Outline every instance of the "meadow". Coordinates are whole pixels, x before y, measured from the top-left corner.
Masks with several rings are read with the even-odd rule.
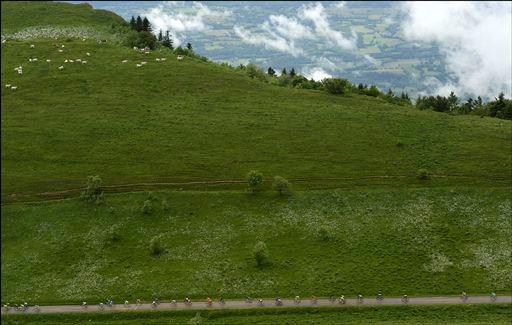
[[[387,296],[414,295],[456,295],[465,290],[471,294],[487,294],[494,290],[503,293],[509,292],[512,270],[509,263],[512,249],[510,224],[511,204],[509,188],[467,187],[432,188],[389,188],[383,187],[310,191],[296,191],[292,196],[283,197],[271,192],[250,193],[235,191],[202,192],[188,191],[172,191],[152,193],[153,212],[147,216],[141,212],[142,202],[148,198],[146,193],[108,195],[102,205],[89,204],[78,199],[30,204],[16,203],[2,206],[2,302],[27,300],[42,303],[75,303],[86,301],[150,299],[155,296],[165,299],[189,297],[204,299],[208,296],[232,298],[259,297],[328,296],[332,294],[354,296],[360,292],[366,295],[375,295],[379,290]],[[251,250],[260,239],[266,243],[270,256],[270,263],[261,267],[256,266]],[[157,257],[150,254],[150,242],[157,236],[165,253]],[[170,207],[165,211],[161,203],[165,199]]]

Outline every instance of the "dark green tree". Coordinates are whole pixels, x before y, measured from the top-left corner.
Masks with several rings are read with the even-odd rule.
[[[286,76],[287,75],[287,71],[286,68],[283,68],[281,75]]]
[[[189,51],[193,51],[191,43],[187,43],[186,46],[186,47]]]
[[[289,77],[293,77],[291,78],[295,77],[296,73],[293,67],[290,71],[289,75],[291,76]]]
[[[164,46],[171,49],[172,51],[173,47],[173,42],[170,36],[170,32],[168,31],[166,31],[164,38],[163,36],[162,45]]]
[[[158,35],[158,41],[161,42],[163,41],[163,34],[161,29],[160,28]]]
[[[143,21],[141,17],[139,16],[137,16],[136,21],[135,27],[136,26],[135,30],[138,32],[142,31],[143,29]]]
[[[146,18],[148,17],[144,17],[143,21],[142,22],[142,31],[149,32],[153,31],[152,30],[151,24],[150,23],[148,19]]]
[[[130,25],[131,29],[136,30],[136,21],[134,17],[135,16],[132,16],[130,21]]]
[[[270,76],[274,76],[275,74],[275,70],[272,69],[272,67],[269,67],[267,71],[267,74]]]

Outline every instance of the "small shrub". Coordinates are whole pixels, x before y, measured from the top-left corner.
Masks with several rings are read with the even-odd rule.
[[[152,213],[152,204],[150,200],[148,200],[144,201],[144,202],[141,210],[143,214],[148,215]]]
[[[247,176],[248,185],[251,192],[255,192],[258,186],[262,183],[263,179],[263,175],[259,172],[253,170],[249,172]]]
[[[419,169],[417,175],[418,179],[423,180],[428,180],[430,177],[430,173],[425,169]]]
[[[156,256],[163,254],[164,250],[161,244],[160,239],[159,237],[153,237],[150,242],[150,247],[149,245],[150,253],[151,255]]]
[[[93,202],[98,203],[100,202],[102,198],[103,192],[101,188],[102,182],[101,178],[98,176],[89,176],[87,180],[86,186],[85,190],[81,193],[81,198],[86,201],[89,202]]]
[[[274,181],[272,185],[273,189],[277,191],[279,194],[280,195],[289,194],[290,192],[290,186],[288,181],[284,178],[280,176],[275,176],[274,179]]]
[[[322,83],[324,88],[328,93],[335,94],[342,94],[346,93],[349,89],[350,85],[349,81],[345,79],[335,78],[327,78],[322,81]]]
[[[165,199],[163,199],[162,202],[162,210],[164,211],[168,211],[170,210],[170,206],[167,200]]]
[[[119,241],[121,237],[117,227],[114,226],[110,228],[107,233],[107,237],[108,241],[113,242],[117,242]]]
[[[260,241],[254,246],[253,251],[253,253],[255,261],[257,266],[262,266],[264,265],[268,262],[269,256],[266,244],[264,242]]]
[[[334,239],[335,237],[334,233],[332,228],[327,225],[322,225],[318,230],[318,238],[322,241],[330,241]]]

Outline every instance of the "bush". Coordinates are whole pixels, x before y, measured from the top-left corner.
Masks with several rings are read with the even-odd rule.
[[[260,241],[254,246],[253,253],[254,257],[257,266],[262,266],[268,262],[269,256],[266,244],[264,242]]]
[[[327,78],[322,81],[322,83],[324,88],[328,93],[335,94],[343,94],[347,92],[350,86],[350,82],[348,80],[336,78]]]
[[[427,180],[431,177],[430,176],[429,172],[425,169],[419,169],[417,175],[418,179],[423,180]]]
[[[284,178],[280,176],[275,176],[274,179],[274,181],[272,185],[273,189],[275,190],[280,194],[278,195],[288,194],[290,193],[290,189],[289,182]]]
[[[248,183],[249,187],[252,192],[255,192],[257,187],[261,184],[263,180],[263,176],[260,172],[252,170],[248,173],[247,178]]]
[[[170,206],[167,200],[165,199],[163,200],[162,201],[162,209],[163,211],[167,211],[170,210]]]
[[[152,213],[152,204],[150,200],[148,200],[144,201],[144,202],[141,210],[143,214],[148,215]]]
[[[86,186],[85,190],[81,193],[81,198],[86,201],[89,202],[93,202],[98,203],[100,202],[102,198],[103,192],[101,188],[102,182],[101,178],[98,176],[89,176],[87,180]]]
[[[153,237],[150,242],[150,247],[149,245],[150,253],[151,255],[156,256],[160,255],[164,253],[164,250],[161,244],[160,239],[159,237]]]
[[[141,32],[131,31],[127,34],[125,41],[125,44],[131,47],[136,46],[140,48],[148,47],[151,49],[155,49],[157,44],[157,40],[156,38],[152,33],[144,31]]]
[[[335,237],[333,230],[330,226],[326,225],[321,225],[318,231],[318,236],[320,240],[325,241],[329,241],[334,239]]]

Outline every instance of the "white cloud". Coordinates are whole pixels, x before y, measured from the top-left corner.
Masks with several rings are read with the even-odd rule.
[[[402,25],[405,36],[411,40],[438,43],[441,52],[446,56],[446,69],[450,75],[450,81],[445,84],[438,84],[435,92],[446,93],[452,90],[461,95],[482,95],[491,98],[502,91],[511,98],[512,78],[512,4],[508,2],[410,2],[403,4],[403,10],[407,13],[407,18]]]
[[[335,6],[335,8],[341,9],[345,6],[346,2],[347,1],[339,1],[341,2],[337,2]]]
[[[245,42],[250,44],[257,45],[262,45],[268,49],[272,49],[280,51],[289,53],[294,56],[297,56],[303,53],[302,49],[296,47],[294,41],[285,39],[274,33],[270,33],[272,37],[268,37],[252,33],[248,31],[244,28],[240,26],[235,25],[234,28],[235,33]]]
[[[316,81],[320,81],[326,78],[331,78],[332,76],[323,69],[319,67],[316,67],[312,68],[305,68],[301,70],[301,74],[307,78],[308,79],[312,79]]]
[[[352,38],[345,38],[341,32],[331,29],[330,25],[327,18],[323,5],[321,3],[317,2],[318,3],[305,5],[300,8],[298,15],[303,20],[308,20],[312,22],[314,26],[315,33],[318,35],[331,42],[331,44],[335,45],[343,49],[356,49],[357,36],[353,30],[352,33]]]
[[[282,15],[270,15],[269,18],[270,24],[267,23],[268,28],[273,28],[276,32],[280,34],[284,37],[291,39],[312,39],[314,36],[309,28],[299,23],[296,19],[292,18],[288,18]]]
[[[196,10],[195,14],[171,13],[167,11],[165,7],[173,7],[175,4],[172,0],[161,5],[150,9],[144,13],[152,24],[154,32],[156,33],[160,30],[164,31],[169,30],[174,37],[173,42],[174,40],[175,45],[180,45],[181,41],[180,39],[188,32],[195,31],[202,31],[208,28],[208,26],[205,22],[205,19],[210,18],[221,18],[229,16],[231,12],[226,10],[224,11],[216,11],[209,9],[206,5],[196,2],[192,3]]]
[[[363,57],[369,62],[374,65],[376,66],[380,66],[380,61],[367,54],[366,53]]]
[[[317,59],[316,58],[316,63],[322,68],[324,68],[329,70],[333,70],[336,68],[336,64],[332,61],[329,59],[325,57],[321,57]]]

